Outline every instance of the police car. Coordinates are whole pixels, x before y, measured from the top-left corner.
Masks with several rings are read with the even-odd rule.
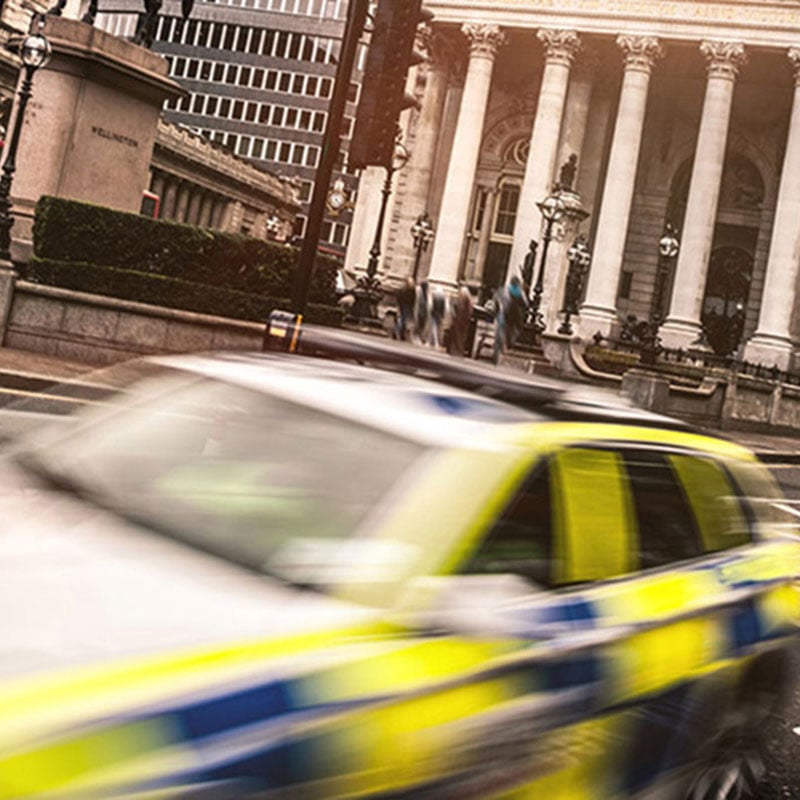
[[[797,636],[800,544],[780,513],[780,494],[765,468],[744,448],[590,392],[404,347],[311,329],[291,335],[292,354],[220,354],[152,358],[129,370],[137,376],[115,401],[99,403],[68,426],[39,434],[7,455],[2,463],[0,569],[0,798],[672,798],[753,797],[761,763],[761,729],[788,682],[785,653]]]

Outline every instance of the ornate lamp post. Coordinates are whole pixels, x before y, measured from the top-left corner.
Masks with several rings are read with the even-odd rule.
[[[380,281],[376,276],[378,270],[382,235],[389,196],[392,190],[392,181],[394,173],[405,166],[410,156],[409,152],[401,141],[401,132],[398,127],[393,160],[390,165],[386,167],[386,176],[382,190],[382,198],[373,243],[370,251],[366,273],[357,280],[357,285],[354,290],[355,302],[353,306],[353,315],[361,319],[374,320],[375,314],[375,308],[382,295]]]
[[[13,177],[16,167],[16,157],[23,120],[27,103],[31,95],[33,77],[36,71],[47,63],[51,54],[51,47],[46,37],[40,33],[33,33],[24,37],[18,46],[24,72],[18,96],[18,105],[14,124],[8,145],[0,179],[0,262],[10,263],[10,231],[14,222],[11,212],[10,194]]]
[[[591,254],[584,234],[580,234],[567,251],[569,265],[565,288],[564,301],[562,310],[566,315],[558,330],[559,334],[572,335],[571,315],[578,313],[579,306],[583,289],[583,282],[591,262]]]
[[[659,325],[663,318],[663,297],[669,271],[670,264],[679,252],[680,243],[677,237],[677,233],[671,223],[667,222],[659,242],[659,257],[650,316],[650,322],[654,324]]]
[[[553,225],[562,219],[566,209],[563,201],[558,194],[552,194],[536,204],[539,209],[544,221],[544,227],[542,235],[542,246],[538,274],[532,291],[530,307],[525,327],[533,330],[534,342],[538,346],[540,337],[546,326],[540,310],[548,248],[552,235]]]
[[[427,211],[419,215],[411,228],[411,233],[414,241],[415,249],[415,257],[413,273],[413,279],[416,284],[420,262],[422,254],[426,251],[435,234],[434,227]]]

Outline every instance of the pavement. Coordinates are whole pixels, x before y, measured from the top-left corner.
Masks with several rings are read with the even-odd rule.
[[[81,383],[81,377],[96,369],[96,365],[0,346],[0,389],[10,389],[26,392],[39,392],[60,383]],[[777,435],[736,431],[708,431],[740,443],[755,451],[765,462],[800,464],[800,431],[795,435]]]

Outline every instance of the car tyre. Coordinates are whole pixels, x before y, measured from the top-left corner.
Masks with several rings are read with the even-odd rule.
[[[782,654],[771,654],[755,664],[753,669],[741,683],[734,699],[705,755],[699,761],[684,800],[759,800],[758,787],[766,771],[765,752],[765,728],[781,704],[786,684],[786,662]]]

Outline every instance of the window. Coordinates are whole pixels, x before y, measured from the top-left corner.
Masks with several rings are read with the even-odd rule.
[[[229,84],[236,84],[237,82],[238,69],[239,69],[238,65],[230,64],[227,67],[225,78],[225,82]]]
[[[272,121],[272,125],[279,126],[283,126],[284,114],[285,109],[281,106],[275,106],[273,109]]]
[[[314,76],[308,76],[307,79],[305,89],[305,94],[312,96],[316,96],[318,89],[318,78]]]
[[[272,106],[268,104],[261,104],[258,120],[259,124],[268,124],[270,116],[272,110]]]
[[[307,110],[300,111],[299,127],[304,130],[309,130],[311,126],[311,112]]]
[[[493,574],[502,573],[519,575],[545,587],[551,585],[552,533],[552,505],[550,472],[546,463],[537,467],[513,497],[477,551],[463,570],[468,573]]]
[[[253,76],[252,83],[253,87],[259,89],[263,87],[265,75],[265,70],[262,68],[255,68],[253,71]]]
[[[303,94],[304,79],[305,75],[298,74],[294,75],[292,83],[292,92],[296,94]]]
[[[211,62],[205,61],[200,61],[200,69],[199,76],[201,80],[208,81],[211,79],[212,68],[213,66]]]
[[[251,79],[252,72],[251,68],[246,66],[241,66],[238,81],[240,86],[249,87]]]
[[[238,27],[234,25],[227,25],[224,40],[223,49],[231,51],[235,49]]]
[[[273,140],[267,140],[266,145],[264,158],[268,160],[275,160],[276,151],[277,147],[277,142]]]
[[[638,533],[640,566],[644,569],[656,567],[699,556],[702,552],[701,540],[688,500],[666,455],[659,452],[632,449],[623,454],[631,492]]]
[[[265,32],[262,49],[262,53],[268,56],[272,55],[276,37],[276,31],[267,29]]]
[[[213,82],[223,82],[225,73],[225,69],[226,65],[223,63],[215,63],[213,71]]]
[[[289,39],[289,34],[284,31],[278,32],[276,47],[274,55],[279,58],[285,58],[288,47]]]
[[[275,87],[277,82],[278,74],[275,70],[267,70],[266,77],[266,83],[265,88],[268,90],[273,90]]]
[[[285,125],[288,127],[296,127],[298,111],[296,108],[292,107],[291,108],[287,108],[286,112]]]
[[[261,159],[263,155],[264,149],[264,139],[260,138],[254,138],[253,142],[252,157],[254,158]]]
[[[331,90],[332,86],[332,80],[329,78],[322,78],[320,82],[320,96],[326,99],[330,97]]]
[[[319,132],[323,131],[325,123],[325,112],[315,112],[314,115],[313,129],[315,132]]]
[[[220,23],[215,23],[209,40],[209,47],[215,49],[220,49],[224,32],[224,25]]]
[[[216,115],[217,111],[218,102],[218,98],[215,96],[209,96],[207,102],[206,110],[205,113],[209,115]]]
[[[230,112],[231,100],[228,98],[221,98],[219,106],[219,111],[218,116],[225,118],[229,118]]]
[[[314,168],[318,167],[317,166],[319,152],[319,148],[310,146],[306,150],[305,165]]]
[[[243,116],[244,110],[244,104],[242,100],[237,100],[233,102],[232,115],[232,119],[241,120]]]
[[[498,204],[494,229],[494,233],[504,235],[512,236],[514,231],[514,226],[516,218],[520,190],[518,186],[509,184],[502,187]]]
[[[255,122],[256,120],[258,109],[258,104],[254,102],[249,102],[245,104],[245,120],[248,122]]]
[[[291,144],[288,142],[281,142],[279,150],[278,161],[286,163],[289,163],[290,159],[291,149]]]
[[[285,92],[289,92],[290,90],[291,80],[292,76],[288,73],[281,73],[278,87],[280,91]]]
[[[199,65],[197,59],[190,59],[188,62],[186,76],[187,78],[192,79],[196,78],[198,73],[198,67]]]
[[[199,114],[203,114],[203,108],[205,96],[201,94],[194,95],[194,96],[191,108],[192,113]]]
[[[301,43],[301,39],[300,35],[296,34],[290,34],[290,41],[288,55],[289,58],[295,60],[299,58],[300,52]]]
[[[305,147],[305,145],[295,144],[293,148],[291,160],[291,164],[302,165]]]
[[[248,46],[248,52],[255,55],[260,54],[264,35],[264,29],[253,29],[252,37]]]

